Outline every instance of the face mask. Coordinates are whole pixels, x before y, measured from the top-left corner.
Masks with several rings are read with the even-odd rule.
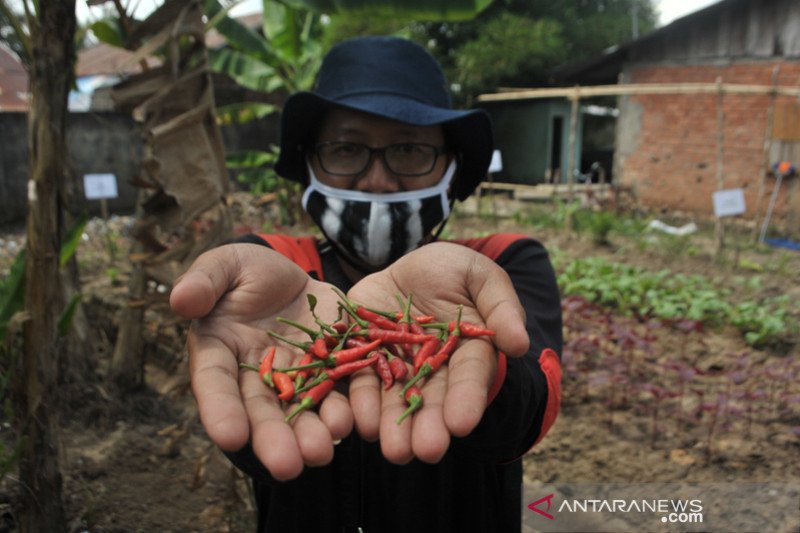
[[[390,264],[421,245],[423,241],[437,226],[448,218],[450,213],[450,204],[447,192],[456,168],[455,159],[448,167],[442,179],[434,186],[418,190],[392,193],[369,193],[332,187],[319,182],[309,164],[310,184],[305,191],[302,200],[302,205],[335,248],[342,253],[349,262],[364,270],[377,270]]]

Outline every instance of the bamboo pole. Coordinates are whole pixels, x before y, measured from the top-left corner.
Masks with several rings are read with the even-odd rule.
[[[774,89],[770,94],[770,102],[767,111],[767,121],[764,138],[763,153],[764,158],[761,173],[761,179],[759,185],[755,207],[754,222],[752,236],[753,241],[757,241],[759,234],[759,220],[761,216],[761,209],[765,192],[767,177],[769,173],[771,152],[773,139],[774,118],[777,95],[777,93]],[[772,87],[776,90],[780,69],[780,65],[776,65],[773,69],[772,76]]]
[[[501,92],[477,96],[477,101],[482,102],[561,97],[566,98],[584,98],[600,96],[637,95],[646,94],[716,94],[720,91],[727,94],[773,94],[787,96],[800,97],[800,87],[794,86],[761,85],[741,84],[693,83],[667,84],[622,84],[579,87],[581,86],[567,87],[528,89],[501,89]]]
[[[716,81],[718,89],[716,101],[717,124],[716,147],[716,168],[717,190],[724,190],[724,93],[722,89],[722,78],[718,77]],[[723,217],[716,215],[715,224],[716,250],[716,258],[720,258],[724,248],[724,243],[725,231]]]
[[[580,100],[580,92],[576,86],[574,95],[570,97],[571,103],[570,125],[568,147],[567,181],[568,185],[568,201],[573,202],[573,192],[575,168],[576,167],[575,156],[578,117],[580,110],[579,106]]]

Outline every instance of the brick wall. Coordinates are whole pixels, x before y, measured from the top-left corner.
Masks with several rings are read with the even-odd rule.
[[[616,175],[620,183],[633,185],[643,205],[668,211],[680,210],[708,216],[713,215],[712,193],[718,189],[717,164],[717,94],[676,94],[623,97],[620,104],[622,113],[620,126],[634,131],[619,132]],[[766,161],[764,149],[771,96],[764,94],[724,94],[722,102],[724,116],[723,139],[723,188],[744,188],[748,212],[745,216],[752,219],[756,216],[759,193],[761,189],[760,213],[763,218],[775,178],[769,177],[763,182],[763,170]],[[710,65],[640,66],[627,69],[624,80],[628,83],[714,83],[719,76],[724,83],[771,86],[774,68],[780,64],[777,81],[781,86],[797,86],[800,81],[800,63],[763,61],[734,63],[717,66]],[[791,219],[800,209],[800,195],[793,192],[800,178],[784,181],[776,210],[777,219]],[[798,157],[800,142],[789,143],[774,142],[769,160],[788,154]],[[788,97],[777,97],[779,102],[793,101]]]

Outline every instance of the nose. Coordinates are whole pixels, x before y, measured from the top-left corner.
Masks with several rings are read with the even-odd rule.
[[[381,154],[374,154],[367,168],[359,178],[356,184],[355,189],[363,192],[380,193],[385,193],[396,192],[400,190],[400,185],[399,181],[391,172],[388,168]]]

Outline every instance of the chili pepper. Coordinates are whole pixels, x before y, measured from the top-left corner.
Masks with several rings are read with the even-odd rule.
[[[419,370],[420,367],[428,357],[435,354],[441,342],[435,337],[430,337],[417,351],[413,358],[412,363],[415,372]]]
[[[394,330],[397,328],[397,324],[390,319],[372,311],[360,305],[356,310],[356,315],[372,324],[374,324],[383,329]]]
[[[441,350],[434,355],[427,358],[413,378],[410,379],[405,385],[403,389],[404,393],[422,379],[427,376],[434,373],[446,362],[450,355],[449,353]]]
[[[423,324],[427,324],[435,321],[435,317],[431,315],[416,315],[412,316],[408,316],[411,323]],[[404,315],[404,311],[397,311],[395,314],[395,319],[398,323],[403,319]]]
[[[317,357],[321,359],[325,359],[329,354],[329,350],[325,340],[323,337],[317,337],[314,341],[311,347],[311,352]]]
[[[341,334],[346,332],[348,330],[348,326],[346,324],[339,322],[332,324],[332,329]]]
[[[334,386],[334,380],[326,379],[308,390],[304,392],[300,395],[300,403],[284,418],[287,423],[303,411],[304,411],[320,404],[325,397],[330,393]]]
[[[306,352],[303,356],[298,363],[298,367],[305,367],[303,368],[298,368],[296,372],[295,381],[295,385],[299,388],[307,381],[309,374],[313,371],[315,367],[309,366],[314,362],[314,358],[310,352]]]
[[[390,354],[387,358],[391,373],[395,381],[402,381],[406,376],[408,372],[408,369],[405,363],[401,358],[393,356]]]
[[[369,353],[380,346],[381,340],[375,340],[371,342],[360,346],[332,352],[328,359],[335,366],[361,359]]]
[[[299,394],[314,387],[321,382],[327,379],[335,381],[353,374],[358,371],[374,364],[377,358],[374,356],[367,358],[358,360],[325,370],[316,375],[301,388],[296,389],[295,393]]]
[[[394,376],[388,361],[386,357],[382,354],[378,354],[375,368],[384,385],[384,390],[389,390],[394,383]]]
[[[276,352],[276,348],[274,345],[265,355],[261,362],[259,367],[258,372],[263,381],[269,385],[273,387],[272,372],[273,364]]]
[[[286,373],[280,372],[273,372],[272,378],[273,378],[275,385],[279,392],[278,398],[284,401],[290,401],[294,396],[295,387],[292,379]]]
[[[414,385],[406,390],[404,390],[404,398],[408,404],[407,408],[396,421],[398,425],[402,423],[403,420],[421,408],[423,404],[423,398],[420,388]]]
[[[415,344],[419,344],[423,343],[430,338],[430,335],[421,335],[408,332],[404,332],[380,329],[376,328],[370,328],[368,331],[369,338],[374,340],[377,339],[384,343],[400,344],[404,343]]]
[[[405,357],[408,358],[413,355],[413,348],[412,344],[408,343],[400,343],[400,349]],[[400,322],[398,326],[397,330],[401,332],[406,333],[410,332],[410,324],[407,322]]]
[[[330,369],[327,369],[319,375],[322,376],[326,375],[328,379],[335,381],[352,374],[362,369],[372,365],[378,361],[377,352],[375,354],[367,358],[345,363]]]
[[[356,337],[349,337],[344,344],[345,348],[353,348],[369,344],[369,342],[362,338]]]
[[[459,323],[460,329],[460,337],[466,337],[493,336],[497,335],[495,331],[467,322],[461,322]],[[456,321],[451,321],[448,325],[448,329],[450,332],[454,332],[456,325]]]

